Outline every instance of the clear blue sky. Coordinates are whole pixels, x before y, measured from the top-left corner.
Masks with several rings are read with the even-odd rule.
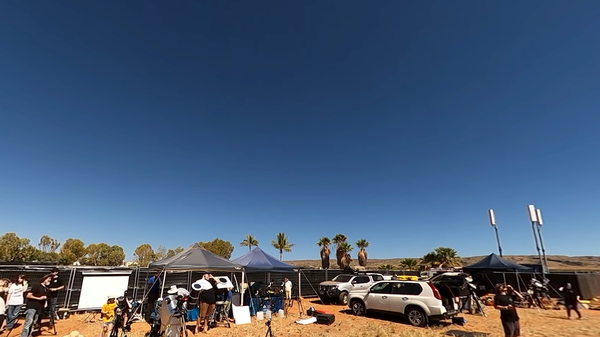
[[[63,240],[74,236],[88,243],[105,242],[124,246],[129,259],[135,247],[144,242],[172,248],[219,237],[235,244],[234,258],[248,251],[239,245],[245,234],[255,234],[264,250],[278,256],[269,243],[280,230],[296,245],[284,259],[318,258],[317,239],[343,232],[352,244],[361,237],[369,241],[370,258],[420,256],[438,246],[451,246],[464,256],[488,254],[497,250],[486,209],[495,208],[505,254],[536,254],[525,205],[533,203],[544,211],[544,233],[548,254],[598,255],[600,188],[600,2],[596,1],[376,1],[205,1],[0,2],[0,232],[14,231],[37,242],[42,233]]]

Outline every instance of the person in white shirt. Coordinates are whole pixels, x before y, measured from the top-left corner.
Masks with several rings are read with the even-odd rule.
[[[7,301],[7,321],[6,328],[12,330],[21,309],[24,303],[24,293],[26,290],[26,284],[25,275],[19,275],[16,281],[10,285],[8,292]]]
[[[292,292],[292,282],[287,278],[286,277],[284,281],[285,295],[285,299],[291,300],[292,296],[291,294]]]

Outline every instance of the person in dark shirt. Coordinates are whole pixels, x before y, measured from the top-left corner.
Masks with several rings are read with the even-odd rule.
[[[48,287],[48,298],[49,314],[51,318],[52,316],[51,322],[53,322],[55,318],[58,318],[56,311],[57,309],[58,291],[62,290],[65,286],[59,278],[58,273],[59,275],[59,268],[53,268],[50,275],[51,277],[50,283]]]
[[[218,292],[217,285],[220,281],[219,279],[215,277],[211,274],[204,274],[203,279],[211,283],[212,288],[207,290],[203,290],[200,294],[200,298],[201,302],[200,306],[199,315],[196,327],[197,327],[201,324],[203,324],[202,332],[207,333],[208,331],[208,325],[210,316],[214,310],[217,299]]]
[[[160,296],[160,292],[162,284],[160,277],[159,278],[160,273],[158,270],[154,270],[154,275],[147,280],[147,284],[149,288],[145,305],[145,318],[146,322],[150,322],[151,316],[155,309],[155,303]]]
[[[20,336],[21,337],[27,337],[31,335],[31,330],[34,324],[44,308],[47,300],[47,293],[48,295],[47,287],[50,283],[52,275],[45,275],[40,281],[40,283],[34,284],[30,292],[28,292],[26,298],[28,299],[26,307],[26,316]]]
[[[505,337],[516,337],[520,336],[520,328],[519,317],[513,300],[513,296],[520,296],[510,285],[500,284],[497,288],[497,292],[494,298],[494,305],[495,309],[500,310],[500,316],[505,335]]]
[[[562,292],[567,313],[569,320],[571,317],[571,310],[576,311],[579,320],[583,317],[578,309],[579,297],[572,288],[572,284],[568,283],[567,282],[566,286],[559,289]]]

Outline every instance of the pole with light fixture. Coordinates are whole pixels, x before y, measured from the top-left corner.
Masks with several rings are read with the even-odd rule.
[[[536,231],[536,223],[538,222],[537,213],[536,209],[534,205],[528,205],[528,211],[530,220],[532,224],[532,229],[538,255],[541,267],[542,267],[542,272],[544,279],[545,277],[545,271],[546,269],[544,261],[542,257],[539,240],[538,239],[538,234]]]
[[[541,211],[540,209],[536,209],[537,223],[537,229],[540,245],[542,252],[542,256],[544,261],[545,267],[545,271],[548,272],[548,265],[542,236],[541,232],[541,228],[543,224],[542,216]]]
[[[489,209],[488,212],[489,217],[490,225],[494,228],[497,242],[499,254],[500,254],[500,257],[503,257],[503,255],[500,241],[499,237],[499,233],[497,227],[494,211],[493,209]]]

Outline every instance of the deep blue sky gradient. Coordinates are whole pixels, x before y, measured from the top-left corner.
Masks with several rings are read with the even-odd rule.
[[[531,202],[543,210],[545,221],[544,232],[548,254],[598,255],[600,188],[600,3],[596,1],[438,1],[329,1],[225,1],[0,2],[0,228],[36,240],[45,233],[62,240],[74,236],[88,243],[104,242],[122,245],[130,258],[135,246],[145,242],[172,248],[219,237],[235,244],[234,258],[248,251],[238,245],[246,234],[254,234],[268,253],[278,254],[268,243],[283,230],[296,245],[286,259],[318,258],[317,239],[344,232],[352,243],[363,237],[371,243],[368,250],[372,258],[420,256],[438,246],[451,246],[464,256],[489,254],[497,249],[486,209],[495,208],[505,254],[535,254],[525,206]]]

